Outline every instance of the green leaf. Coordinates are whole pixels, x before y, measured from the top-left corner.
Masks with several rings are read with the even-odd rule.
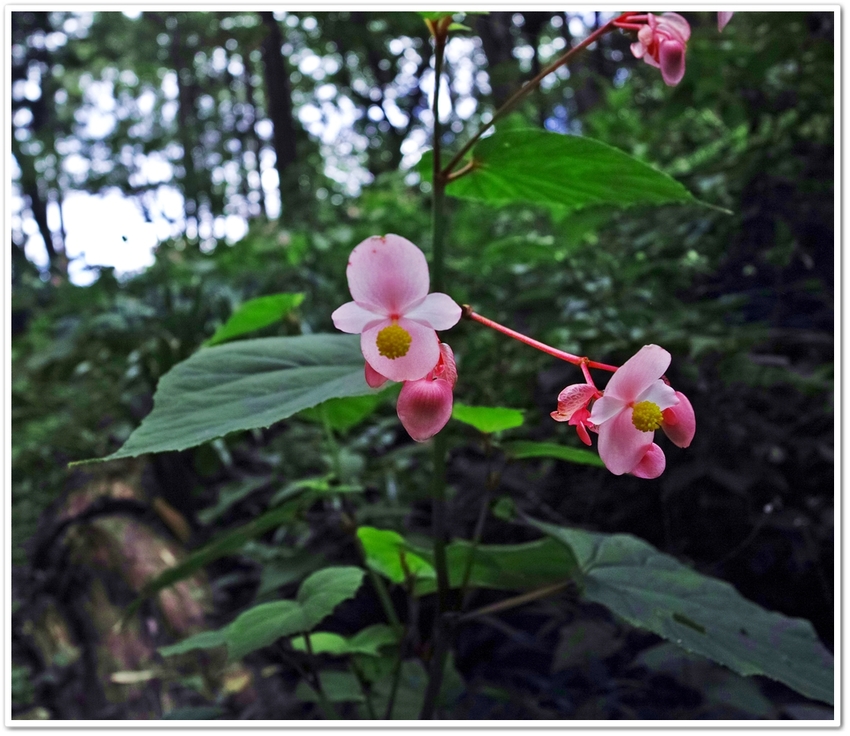
[[[810,622],[768,611],[744,598],[729,584],[698,573],[639,539],[627,534],[609,535],[562,527],[528,519],[535,526],[573,551],[583,571],[584,597],[607,607],[631,624],[651,631],[687,650],[711,659],[742,675],[760,674],[778,680],[808,697],[833,703],[833,657],[821,643]]]
[[[499,407],[468,406],[460,403],[455,403],[452,410],[452,418],[456,420],[472,426],[484,434],[490,434],[522,426],[524,419],[521,410]]]
[[[236,431],[269,426],[298,412],[332,398],[364,395],[372,391],[365,382],[359,338],[353,335],[318,334],[303,336],[251,339],[200,350],[163,376],[156,390],[153,409],[120,450],[101,460],[134,457],[144,453],[182,450]]]
[[[298,592],[296,600],[283,600],[260,604],[242,613],[227,626],[215,631],[201,633],[179,643],[159,650],[163,656],[182,653],[191,649],[216,647],[226,643],[230,659],[238,659],[281,638],[309,631],[334,610],[340,603],[354,596],[362,583],[364,571],[354,567],[329,567],[314,573],[303,582]]]
[[[203,631],[189,637],[176,644],[158,648],[159,654],[164,657],[183,654],[196,649],[208,649],[227,645],[227,639],[225,629],[218,630]]]
[[[446,192],[453,196],[497,205],[516,202],[557,205],[572,209],[593,205],[605,204],[614,206],[653,205],[672,203],[699,203],[684,186],[671,177],[604,143],[584,137],[554,133],[536,129],[500,131],[478,142],[472,150],[472,171],[450,182]],[[428,176],[430,154],[416,166],[424,178]]]
[[[318,571],[307,578],[300,586],[296,599],[303,609],[307,626],[306,630],[310,630],[326,616],[330,614],[337,605],[343,601],[354,596],[361,585],[365,573],[361,568],[349,566],[343,567],[329,567]]]
[[[405,660],[401,665],[395,697],[391,716],[393,720],[418,720],[428,683],[428,674],[420,660]],[[463,680],[455,668],[452,655],[450,652],[446,659],[441,687],[437,702],[438,708],[451,706],[465,690]],[[393,676],[389,675],[380,679],[373,684],[372,691],[373,709],[382,718],[385,712],[390,695],[393,689]],[[365,709],[361,707],[361,718],[368,718]]]
[[[305,295],[301,293],[282,293],[255,298],[244,302],[230,317],[225,324],[218,328],[212,337],[206,341],[205,345],[212,346],[225,342],[234,338],[266,327],[279,321],[302,303]]]
[[[361,703],[366,701],[356,676],[350,672],[327,670],[319,673],[319,677],[323,691],[330,702],[352,702]],[[319,702],[318,694],[303,680],[296,686],[295,695],[298,699],[304,702]]]
[[[382,392],[376,392],[371,394],[331,399],[315,407],[302,411],[299,416],[320,424],[326,423],[335,431],[346,432],[359,424],[372,415],[383,400],[389,395]]]
[[[388,530],[381,530],[371,527],[363,526],[357,529],[357,535],[362,545],[368,566],[395,583],[404,583],[410,575],[417,578],[434,578],[436,574],[433,565],[412,551],[404,538],[396,532]]]
[[[310,634],[310,644],[314,654],[330,654],[339,656],[351,654],[359,654],[373,656],[380,656],[379,648],[397,643],[398,638],[397,633],[390,627],[385,624],[376,624],[360,631],[352,637],[346,637],[330,632],[315,632]],[[306,641],[303,635],[292,639],[291,644],[294,649],[301,651],[307,651]]]
[[[604,464],[597,454],[591,451],[550,442],[516,441],[501,444],[501,449],[513,459],[544,458],[553,458],[573,463],[604,467]]]
[[[509,545],[479,545],[474,554],[468,586],[504,590],[528,590],[575,578],[579,573],[578,564],[570,549],[550,538],[531,542]],[[445,547],[451,588],[461,588],[472,549],[472,542],[460,540]],[[436,580],[432,578],[422,578],[416,582],[415,592],[418,596],[436,591]],[[431,551],[410,546],[430,563],[434,560]]]

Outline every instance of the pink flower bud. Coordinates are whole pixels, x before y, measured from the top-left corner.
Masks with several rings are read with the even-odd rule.
[[[446,380],[425,378],[415,381],[405,382],[400,393],[397,404],[397,412],[402,424],[413,439],[419,443],[432,437],[444,427],[452,414],[453,394],[451,385]]]
[[[663,420],[661,428],[670,440],[679,447],[686,448],[690,445],[695,434],[695,414],[691,403],[683,393],[676,391],[675,395],[679,399],[679,403],[662,411]]]
[[[440,343],[439,347],[440,357],[435,367],[424,379],[404,382],[397,404],[397,412],[402,424],[413,439],[419,443],[429,439],[442,429],[451,417],[453,401],[453,389],[457,379],[457,371],[452,349],[446,343]]]

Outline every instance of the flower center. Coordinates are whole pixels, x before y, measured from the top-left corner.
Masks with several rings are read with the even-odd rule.
[[[376,339],[376,345],[380,354],[392,360],[405,356],[408,352],[412,339],[410,333],[395,323],[380,330]]]
[[[663,416],[659,406],[653,402],[647,401],[643,401],[634,405],[632,419],[633,424],[639,431],[653,431],[659,428],[662,423]]]

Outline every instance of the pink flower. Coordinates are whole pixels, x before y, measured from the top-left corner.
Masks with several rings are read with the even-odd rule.
[[[674,390],[661,379],[671,360],[670,353],[656,345],[647,345],[620,367],[610,379],[602,397],[594,402],[589,420],[597,426],[599,435],[599,454],[609,471],[616,475],[638,471],[638,473],[653,472],[660,466],[663,471],[663,453],[660,448],[652,451],[654,432],[664,424],[664,411],[678,405],[680,401]],[[683,435],[687,435],[687,427],[695,428],[692,409],[672,413],[686,430]],[[647,458],[647,452],[653,453]]]
[[[695,414],[691,403],[683,393],[676,390],[675,394],[679,401],[677,405],[666,409],[662,412],[663,418],[661,427],[669,439],[678,447],[687,448],[691,443],[695,434]]]
[[[643,58],[649,65],[660,68],[664,82],[669,86],[674,86],[680,82],[685,72],[685,55],[686,45],[690,35],[690,26],[684,18],[676,13],[668,12],[658,16],[647,14],[647,23],[638,30],[638,42],[631,44],[631,51],[637,59]]]
[[[579,437],[586,446],[591,446],[591,440],[587,428],[595,429],[593,425],[589,420],[590,413],[586,408],[589,401],[600,393],[595,387],[589,384],[573,384],[565,388],[558,396],[558,411],[551,412],[550,416],[556,421],[562,422],[567,421],[571,426],[575,426]]]
[[[413,439],[419,443],[433,436],[443,428],[451,416],[453,400],[453,389],[457,380],[457,371],[452,349],[442,342],[439,346],[440,354],[438,363],[426,377],[418,380],[405,382],[401,390],[397,404],[397,412],[402,424]]]
[[[666,468],[666,458],[660,447],[656,444],[652,443],[640,461],[630,472],[634,476],[645,479],[653,479],[660,476]]]
[[[332,318],[337,329],[351,334],[361,334],[361,347],[365,360],[375,373],[395,381],[414,381],[425,378],[436,366],[440,357],[440,344],[435,331],[449,329],[460,320],[461,309],[447,294],[429,292],[429,271],[424,255],[417,246],[400,236],[389,234],[383,237],[374,236],[362,241],[351,253],[346,274],[353,299],[333,312]]]
[[[718,12],[717,23],[718,21],[718,31],[722,32],[725,27],[729,22],[733,16],[734,12]]]

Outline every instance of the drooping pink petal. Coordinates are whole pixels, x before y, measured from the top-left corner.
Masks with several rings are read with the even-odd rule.
[[[373,369],[367,361],[365,364],[365,379],[367,384],[372,388],[378,388],[384,384],[388,379]]]
[[[429,287],[429,273],[425,256],[418,247],[401,236],[390,234],[383,237],[373,235],[355,247],[350,256],[346,272],[350,291],[354,300],[363,306],[390,316],[403,314],[406,310],[422,301],[427,295]]]
[[[433,372],[433,377],[442,379],[448,382],[453,389],[456,384],[458,376],[456,362],[454,358],[453,351],[449,345],[441,342],[439,346],[441,357]]]
[[[643,58],[646,52],[646,48],[643,44],[639,42],[635,42],[630,45],[630,49],[635,58],[639,59]]]
[[[435,330],[446,330],[456,325],[461,316],[461,308],[448,295],[441,293],[429,293],[420,304],[404,313],[405,317],[416,321]]]
[[[735,11],[724,11],[722,12],[718,12],[717,23],[718,21],[718,31],[722,32],[725,27],[731,19]]]
[[[670,363],[671,359],[669,352],[657,345],[646,345],[620,367],[613,375],[606,386],[603,399],[606,397],[617,398],[628,403],[636,400],[638,396],[663,375]],[[598,421],[594,420],[597,425],[603,420]]]
[[[421,380],[405,382],[400,392],[397,404],[397,412],[402,424],[413,439],[418,442],[425,441],[441,430],[449,420],[452,412],[453,394],[451,385],[446,380],[425,378]]]
[[[361,349],[366,360],[375,371],[393,381],[414,381],[425,377],[436,365],[440,357],[439,341],[434,330],[412,320],[401,319],[396,323],[410,334],[411,342],[407,352],[404,356],[393,359],[380,355],[376,342],[379,332],[390,323],[384,322],[370,327],[361,334]]]
[[[637,465],[629,472],[633,475],[640,478],[651,479],[659,477],[664,471],[666,467],[666,458],[661,448],[657,444],[652,443]]]
[[[591,446],[591,441],[587,427],[593,425],[590,421],[590,413],[586,407],[582,407],[575,411],[569,421],[570,426],[575,426],[580,439],[586,446]]]
[[[675,40],[663,40],[659,46],[659,64],[664,82],[669,86],[675,86],[681,81],[685,73],[685,46],[681,41]]]
[[[627,402],[616,397],[608,395],[606,390],[604,395],[594,403],[590,416],[590,420],[594,425],[601,426],[627,407]]]
[[[675,395],[680,400],[678,404],[664,410],[663,415],[662,429],[670,440],[679,447],[684,448],[688,447],[691,443],[695,434],[695,414],[691,403],[683,393],[676,391]]]
[[[598,448],[600,457],[609,471],[615,475],[621,475],[632,471],[637,465],[652,443],[654,432],[643,432],[635,428],[632,422],[631,410],[626,410],[599,426],[599,441]]]
[[[662,410],[674,406],[677,402],[676,392],[668,385],[659,379],[651,384],[649,387],[636,398],[635,403],[646,401],[654,403]]]
[[[578,423],[576,426],[576,430],[579,437],[582,442],[587,446],[591,446],[592,444],[590,436],[584,423]]]
[[[343,332],[354,334],[361,334],[363,330],[380,322],[384,322],[389,323],[385,315],[376,313],[352,301],[342,305],[332,313],[332,319],[336,328]]]
[[[597,392],[594,386],[587,384],[574,384],[567,387],[561,391],[558,397],[558,407],[557,412],[554,412],[550,415],[557,421],[569,421],[575,412],[584,407]]]

